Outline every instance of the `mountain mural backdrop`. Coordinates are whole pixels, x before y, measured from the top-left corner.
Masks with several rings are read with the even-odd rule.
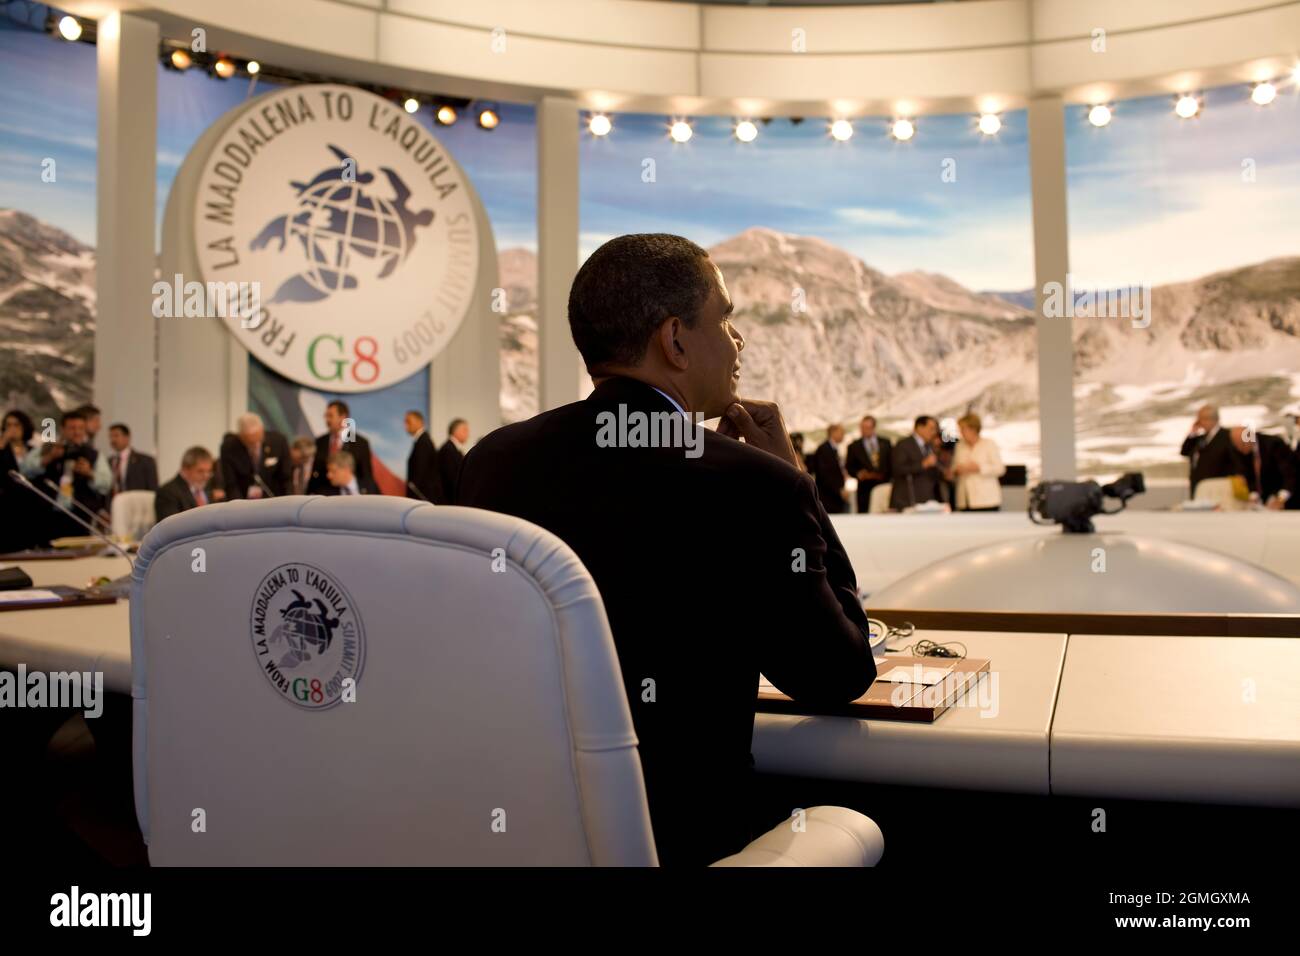
[[[790,427],[819,437],[830,421],[844,422],[852,435],[862,414],[875,413],[885,431],[904,435],[917,413],[956,417],[970,409],[979,413],[1008,461],[1027,464],[1035,475],[1039,464],[1038,392],[1033,290],[977,293],[942,275],[917,271],[886,276],[846,251],[821,240],[753,227],[712,247],[709,253],[722,269],[736,306],[735,323],[745,337],[742,392],[778,401]],[[1074,318],[1076,426],[1080,473],[1092,475],[1142,469],[1150,478],[1182,479],[1186,466],[1177,451],[1198,405],[1208,402],[1222,406],[1225,420],[1277,430],[1284,410],[1300,401],[1300,257],[1281,258],[1151,290],[1151,324],[1142,330],[1123,318]],[[503,326],[503,410],[511,421],[536,412],[536,266],[531,252],[510,249],[502,255],[502,281],[509,291],[511,310]]]
[[[745,338],[743,393],[779,401],[790,427],[818,439],[830,421],[845,422],[852,434],[862,413],[876,414],[884,431],[904,435],[917,413],[956,417],[969,409],[980,413],[1008,461],[1038,467],[1037,368],[1032,290],[977,293],[942,275],[916,271],[889,276],[823,240],[754,227],[714,246],[709,252],[722,269],[736,305],[735,322]],[[1225,423],[1251,423],[1274,431],[1300,398],[1300,257],[1281,258],[1152,289],[1150,325],[1139,330],[1127,319],[1074,319],[1076,420],[1080,473],[1105,475],[1138,468],[1152,478],[1182,478],[1186,469],[1177,451],[1196,407],[1207,401],[1223,407]],[[94,250],[61,231],[17,210],[0,210],[0,403],[43,416],[91,399],[95,302]],[[537,412],[536,256],[526,249],[506,249],[498,257],[508,308],[501,325],[502,417],[508,422]]]

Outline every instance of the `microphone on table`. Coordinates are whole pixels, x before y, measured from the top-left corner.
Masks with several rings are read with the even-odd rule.
[[[57,497],[51,497],[43,492],[17,470],[12,469],[7,473],[11,479],[58,509],[88,530],[92,535],[102,541],[128,561],[129,565],[134,569],[134,558],[111,538],[92,525],[84,521],[73,511],[61,503]],[[110,594],[115,597],[124,597],[128,595],[131,585],[131,574],[126,574],[94,590],[106,594]]]
[[[79,502],[73,497],[69,497],[68,500],[73,506],[89,516],[92,522],[111,533],[111,525],[101,517]],[[59,486],[47,477],[42,480],[46,486],[54,492],[56,496],[61,496],[62,492]]]
[[[254,473],[253,479],[262,491],[265,497],[272,498],[277,496],[275,494],[270,488],[264,480],[258,475]]]
[[[434,504],[431,500],[426,497],[413,482],[408,480],[407,485],[410,490],[414,492],[417,497],[427,503]]]

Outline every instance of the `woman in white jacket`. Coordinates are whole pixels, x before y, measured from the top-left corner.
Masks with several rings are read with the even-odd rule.
[[[956,446],[948,476],[949,480],[956,480],[955,509],[965,511],[1000,511],[1002,497],[999,479],[1006,470],[996,444],[990,439],[981,437],[981,420],[972,412],[957,420],[962,439]]]

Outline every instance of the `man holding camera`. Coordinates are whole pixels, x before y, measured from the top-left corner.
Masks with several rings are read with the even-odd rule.
[[[90,443],[85,414],[78,410],[65,413],[61,420],[61,441],[37,446],[23,459],[22,472],[30,478],[47,479],[59,487],[59,499],[66,505],[71,498],[93,513],[104,513],[112,483],[112,475],[106,459]],[[82,536],[86,532],[76,521],[59,511],[52,509],[47,522],[48,534],[41,533],[45,540],[66,536]]]

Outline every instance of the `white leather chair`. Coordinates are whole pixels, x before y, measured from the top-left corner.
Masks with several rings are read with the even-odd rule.
[[[136,564],[131,604],[136,807],[154,865],[657,865],[633,726],[605,613],[593,581],[572,550],[549,532],[517,519],[485,511],[369,496],[238,501],[182,513],[159,523],[143,542]],[[813,807],[722,862],[726,865],[871,865],[883,853],[883,836],[871,819],[843,808]],[[312,668],[319,675],[355,674],[355,700],[332,699],[329,679],[311,686]]]
[[[886,513],[889,509],[889,500],[892,489],[892,483],[886,482],[874,486],[870,492],[868,513]]]
[[[111,503],[111,526],[114,535],[120,538],[138,541],[142,539],[155,522],[155,492],[136,490],[119,492],[113,496]]]
[[[1225,511],[1247,510],[1248,502],[1236,497],[1234,489],[1234,480],[1230,477],[1201,479],[1197,484],[1193,500],[1215,502],[1219,509]]]

